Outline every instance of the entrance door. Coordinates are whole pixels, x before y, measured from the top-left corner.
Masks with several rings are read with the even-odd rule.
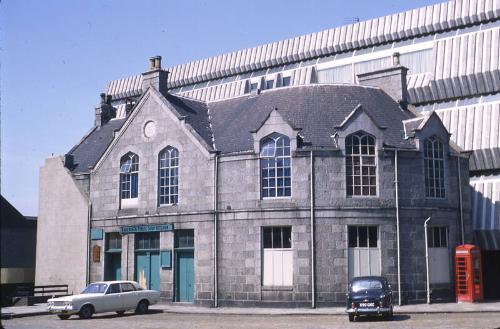
[[[192,302],[194,299],[194,251],[177,251],[176,254],[176,300],[180,302]]]
[[[121,253],[114,253],[106,252],[105,255],[105,273],[104,280],[108,281],[117,280],[121,280]]]
[[[160,271],[159,252],[136,252],[136,264],[135,279],[139,284],[142,288],[147,289],[155,290],[159,291],[159,273]]]

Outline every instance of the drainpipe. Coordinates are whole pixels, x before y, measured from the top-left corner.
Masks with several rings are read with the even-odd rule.
[[[429,271],[429,266],[428,247],[428,241],[427,224],[431,217],[430,217],[426,219],[424,223],[425,242],[426,260],[426,284],[427,284],[426,288],[427,292],[427,304],[430,304],[430,290]]]
[[[457,170],[459,189],[459,200],[460,214],[461,234],[461,243],[463,246],[464,242],[464,231],[463,212],[463,207],[462,192],[461,173],[460,162],[460,158],[461,157],[457,156]]]
[[[314,231],[314,163],[313,152],[311,149],[310,154],[310,230],[311,234],[310,238],[311,242],[311,307],[315,308],[316,304],[315,303],[315,251],[314,244],[315,246]]]
[[[400,252],[400,226],[399,203],[399,198],[398,175],[398,151],[399,150],[395,149],[395,195],[396,211],[397,237],[397,268],[398,290],[398,305],[400,306],[402,305],[401,296],[401,274],[400,259],[401,261]]]
[[[91,239],[90,233],[91,231],[91,221],[92,203],[93,202],[89,201],[88,205],[87,226],[87,242],[86,263],[86,286],[89,285],[90,281],[90,263],[91,259],[90,257],[90,253],[91,247],[90,249]],[[89,198],[90,200],[90,195],[89,194]]]
[[[214,266],[214,271],[213,275],[214,279],[213,285],[214,295],[214,307],[217,308],[218,306],[218,275],[217,252],[218,254],[217,247],[217,208],[218,198],[217,200],[218,188],[217,184],[218,182],[218,156],[217,153],[214,157],[214,180],[213,185],[214,187],[213,192],[214,196],[213,198],[214,202],[213,206],[214,210],[214,217],[213,219],[214,223],[213,228],[214,226],[213,236],[214,246],[213,250]]]

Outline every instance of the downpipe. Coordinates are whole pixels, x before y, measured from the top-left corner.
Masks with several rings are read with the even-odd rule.
[[[217,245],[217,237],[218,233],[217,228],[218,225],[217,220],[217,206],[218,200],[217,196],[218,192],[218,156],[219,155],[215,154],[214,161],[214,181],[213,183],[214,187],[213,192],[214,196],[213,198],[214,202],[213,207],[214,211],[213,220],[213,241],[214,245],[213,249],[214,269],[213,277],[214,277],[213,287],[214,291],[214,307],[217,308],[218,306],[218,267],[217,256],[218,252]]]
[[[400,263],[401,259],[400,250],[400,225],[399,202],[399,197],[398,174],[398,151],[399,150],[395,149],[395,195],[396,211],[397,245],[397,269],[398,291],[398,305],[400,306],[402,305],[401,288],[401,268]]]
[[[427,304],[431,304],[430,297],[430,289],[429,270],[429,265],[428,246],[428,239],[427,224],[431,219],[431,217],[429,217],[425,220],[424,225],[425,242],[426,260],[426,280],[427,300]]]
[[[311,245],[311,307],[314,308],[316,307],[315,298],[315,250],[314,245],[315,247],[314,216],[314,161],[313,152],[311,149],[310,154],[310,229],[311,237],[310,235]]]

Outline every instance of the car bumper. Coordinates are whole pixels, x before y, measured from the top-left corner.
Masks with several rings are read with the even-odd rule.
[[[350,308],[346,310],[346,314],[347,313],[351,315],[377,315],[386,314],[391,312],[391,308],[389,307],[374,307],[372,308]]]
[[[73,306],[51,306],[47,308],[50,313],[59,314],[74,314],[78,313],[78,311],[76,308],[75,310]]]

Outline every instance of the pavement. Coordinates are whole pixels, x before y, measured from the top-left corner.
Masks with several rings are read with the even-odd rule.
[[[228,307],[211,308],[185,304],[158,304],[150,306],[150,309],[167,313],[190,314],[219,314],[242,315],[345,315],[345,307],[298,308],[262,308]],[[400,306],[395,306],[394,311],[395,314],[415,314],[438,313],[470,313],[493,312],[500,312],[500,301],[493,302],[467,303],[447,303],[425,304],[416,304]],[[46,303],[29,306],[17,306],[1,308],[1,318],[5,319],[49,314]]]

